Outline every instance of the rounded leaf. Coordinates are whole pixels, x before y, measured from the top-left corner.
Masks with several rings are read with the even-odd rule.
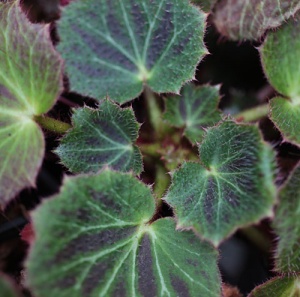
[[[139,125],[136,120],[132,108],[122,109],[107,100],[100,105],[99,110],[95,110],[88,108],[75,109],[72,117],[73,127],[62,139],[59,146],[56,151],[61,159],[63,164],[73,172],[96,172],[106,166],[109,166],[114,169],[119,171],[126,172],[131,170],[138,174],[142,171],[142,160],[140,150],[133,144],[137,140]]]
[[[139,296],[196,296],[220,297],[220,279],[217,266],[217,251],[209,244],[201,241],[191,232],[175,232],[175,222],[170,218],[162,219],[150,224],[148,223],[154,213],[155,208],[154,199],[149,188],[130,175],[106,170],[95,176],[83,176],[67,179],[60,194],[42,204],[33,214],[33,224],[35,232],[35,239],[27,261],[27,278],[29,286],[37,297],[107,297],[122,296],[126,297]]]
[[[66,62],[66,68],[73,91],[101,99],[107,96],[120,103],[136,98],[142,91],[145,84],[156,92],[179,92],[183,83],[193,79],[196,66],[206,52],[203,40],[205,20],[205,14],[190,4],[188,0],[154,0],[150,2],[145,0],[118,0],[114,1],[106,0],[81,0],[72,2],[62,11],[62,17],[58,24],[58,28],[61,41],[58,47]]]
[[[178,222],[178,228],[193,227],[201,236],[217,245],[239,227],[256,222],[272,213],[272,207],[275,201],[276,188],[274,182],[274,154],[270,147],[262,141],[258,128],[255,126],[239,125],[229,121],[209,129],[199,149],[201,163],[186,163],[172,175],[172,183],[165,199],[174,209]]]

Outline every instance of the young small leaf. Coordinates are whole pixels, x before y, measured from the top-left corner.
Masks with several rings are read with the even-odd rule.
[[[283,0],[279,1],[275,0],[221,0],[216,5],[214,9],[214,23],[221,34],[233,40],[241,40],[246,39],[255,40],[260,38],[264,33],[268,29],[277,27],[287,19],[295,14],[300,8],[300,4],[299,0]]]
[[[281,131],[282,135],[287,141],[299,146],[300,144],[300,136],[299,132],[300,126],[300,105],[296,105],[291,102],[287,99],[279,97],[276,97],[270,101],[270,118],[279,130]]]
[[[0,296],[7,297],[18,297],[20,296],[16,289],[15,290],[14,286],[10,280],[5,276],[1,274],[0,275]]]
[[[220,297],[220,280],[216,263],[217,259],[217,252],[210,244],[201,241],[191,232],[175,232],[175,222],[169,217],[147,224],[154,214],[155,204],[150,189],[130,175],[106,170],[95,176],[83,176],[67,179],[60,194],[56,197],[45,202],[33,213],[33,224],[35,232],[35,239],[27,261],[27,281],[34,294],[41,297],[62,297],[68,296],[77,297],[152,296],[195,296]]]
[[[145,0],[134,1],[130,0],[82,0],[72,2],[63,10],[61,19],[58,24],[58,28],[61,41],[58,47],[66,61],[66,67],[73,90],[100,99],[108,96],[118,102],[123,103],[137,97],[142,91],[145,84],[149,86],[154,92],[174,92],[178,93],[183,83],[193,79],[196,65],[207,51],[203,42],[205,19],[205,14],[190,4],[188,0],[154,0],[150,2]]]
[[[214,125],[221,120],[221,114],[218,110],[218,104],[220,99],[219,94],[219,89],[216,87],[206,86],[196,87],[192,85],[187,85],[183,87],[181,96],[171,96],[166,99],[166,111],[164,115],[164,119],[174,126],[184,128],[184,133],[192,143],[199,142],[204,134],[204,128]]]
[[[261,49],[260,49],[263,67],[266,75],[270,82],[277,91],[286,96],[290,97],[291,101],[296,104],[300,104],[300,86],[299,82],[300,70],[300,63],[299,59],[300,51],[300,20],[298,16],[295,19],[291,18],[288,22],[281,26],[278,30],[269,33]],[[300,5],[300,1],[297,1],[299,7]]]
[[[278,246],[277,246],[275,258],[276,258],[276,270],[287,274],[298,273],[300,272],[300,253],[299,249],[300,235],[300,230],[297,224],[300,212],[300,167],[298,166],[286,184],[280,192],[279,200],[279,204],[276,210],[274,222],[275,231],[279,238]]]
[[[132,109],[121,109],[116,105],[107,100],[102,103],[99,110],[95,110],[88,108],[75,109],[72,119],[73,123],[73,127],[62,139],[60,145],[55,152],[60,156],[63,163],[73,172],[96,172],[107,165],[116,170],[126,172],[132,170],[138,175],[142,170],[142,161],[139,149],[133,144],[137,138],[139,126],[136,120]]]
[[[58,54],[54,51],[50,37],[48,25],[30,24],[20,7],[19,0],[5,3],[0,2],[0,119],[0,161],[1,165],[0,174],[0,204],[7,204],[21,190],[25,187],[34,185],[36,176],[42,160],[44,148],[44,142],[41,130],[32,119],[34,115],[39,115],[49,110],[54,103],[61,89],[61,69],[62,65]]]
[[[300,292],[299,285],[300,287],[300,282],[299,278],[295,277],[276,277],[265,283],[257,287],[252,291],[248,297],[294,297],[299,296]]]
[[[194,227],[201,236],[217,245],[238,228],[247,224],[253,223],[270,214],[275,201],[274,168],[274,155],[270,147],[262,142],[261,136],[256,126],[239,125],[229,121],[209,129],[199,149],[201,164],[188,162],[173,174],[171,187],[164,199],[173,207],[178,221],[178,228]]]

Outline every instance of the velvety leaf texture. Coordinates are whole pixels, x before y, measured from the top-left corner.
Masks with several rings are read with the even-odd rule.
[[[186,163],[172,175],[172,185],[164,199],[173,207],[178,221],[178,228],[193,227],[201,236],[217,245],[242,225],[253,223],[272,213],[272,206],[275,201],[274,168],[274,155],[270,147],[263,142],[257,126],[238,125],[233,122],[228,121],[207,130],[207,134],[199,147],[200,163]]]
[[[161,219],[151,224],[147,224],[154,213],[155,208],[154,199],[149,188],[130,175],[106,170],[95,176],[84,176],[67,179],[60,194],[56,197],[45,202],[33,214],[33,222],[36,239],[31,249],[27,263],[28,283],[35,294],[40,297],[88,297],[143,296],[147,297],[160,296],[220,296],[220,280],[217,267],[217,252],[208,243],[200,241],[191,231],[185,232],[175,231],[175,221],[170,218]]]
[[[218,110],[218,104],[220,99],[219,94],[219,88],[215,87],[207,86],[196,87],[192,85],[185,85],[181,92],[181,96],[171,96],[166,99],[166,111],[163,118],[172,125],[176,127],[180,127],[184,128],[184,133],[192,143],[199,142],[204,134],[206,128],[214,125],[221,120],[221,114]]]
[[[300,282],[299,278],[295,277],[276,277],[265,283],[257,287],[252,291],[248,297],[298,297],[300,293],[299,287],[300,283]]]
[[[179,92],[183,83],[193,78],[196,66],[206,52],[203,42],[205,19],[205,14],[190,4],[188,0],[134,0],[83,0],[74,1],[63,10],[61,19],[58,24],[58,28],[61,41],[58,47],[66,61],[66,68],[73,90],[93,97],[102,99],[107,96],[120,103],[136,98],[142,91],[146,83],[154,92]]]
[[[42,160],[44,148],[44,142],[41,130],[32,119],[34,115],[39,115],[49,110],[54,103],[61,89],[61,62],[58,54],[54,51],[49,34],[49,25],[30,24],[17,1],[5,3],[0,3],[0,162],[1,166],[0,173],[0,204],[7,204],[21,190],[25,187],[34,185],[36,176]]]
[[[284,139],[299,146],[300,144],[300,137],[299,133],[300,125],[300,105],[296,105],[286,98],[277,97],[270,100],[270,118],[276,126],[281,132]]]
[[[299,82],[300,72],[300,62],[299,58],[300,54],[300,21],[299,17],[291,18],[291,19],[277,30],[269,33],[263,45],[260,49],[263,67],[266,75],[270,82],[277,91],[284,95],[289,97],[296,104],[300,104],[300,86]],[[300,1],[297,1],[299,6],[300,5]]]
[[[299,249],[300,235],[300,228],[297,223],[300,215],[300,167],[298,166],[284,187],[280,192],[279,200],[279,204],[276,209],[275,218],[273,222],[276,234],[278,235],[278,243],[275,256],[276,260],[276,270],[279,272],[287,273],[291,274],[300,272],[300,253]]]
[[[94,110],[89,108],[75,109],[72,119],[73,123],[73,127],[63,138],[56,152],[60,157],[63,163],[73,172],[96,172],[105,166],[109,166],[114,169],[121,171],[126,172],[131,170],[138,174],[142,171],[142,158],[139,150],[133,143],[137,140],[139,125],[135,119],[134,113],[131,108],[121,109],[116,105],[106,100],[100,105],[99,110]]]
[[[299,0],[221,0],[215,5],[214,12],[214,16],[213,20],[217,28],[221,34],[233,40],[241,40],[245,39],[254,40],[259,39],[264,34],[267,29],[274,28],[282,24],[287,19],[295,14],[300,8],[300,4]]]
[[[16,289],[14,287],[12,283],[7,277],[2,274],[0,274],[0,296],[7,297],[18,297],[20,296]]]

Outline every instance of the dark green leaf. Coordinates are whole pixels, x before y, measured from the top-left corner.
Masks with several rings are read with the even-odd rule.
[[[282,94],[291,98],[294,103],[300,104],[300,86],[299,82],[300,72],[300,62],[299,58],[300,54],[300,21],[298,16],[295,19],[291,18],[290,20],[277,30],[269,33],[261,49],[261,54],[263,66],[267,77],[276,90]],[[299,7],[300,5],[300,1],[297,1]]]
[[[165,199],[174,209],[177,217],[179,228],[193,227],[201,236],[217,245],[239,227],[256,222],[272,213],[272,206],[275,202],[274,167],[274,154],[269,146],[263,143],[258,128],[254,126],[240,125],[228,121],[209,129],[199,149],[201,164],[195,163],[186,163],[172,175],[172,184]]]
[[[300,292],[299,287],[300,282],[299,278],[295,277],[276,277],[265,283],[257,287],[252,291],[248,297],[295,297],[299,296]]]
[[[235,40],[247,39],[254,40],[259,39],[265,32],[268,29],[277,27],[287,19],[295,14],[300,8],[300,4],[299,0],[280,0],[282,1],[274,0],[220,0],[216,5],[214,9],[214,22],[220,33],[229,38]]]
[[[14,287],[13,283],[7,277],[2,274],[0,274],[0,296],[3,297],[18,297],[20,296],[16,289]]]
[[[270,118],[281,132],[284,138],[289,142],[291,142],[299,146],[300,144],[300,136],[299,132],[300,126],[300,105],[296,105],[287,99],[282,98],[280,97],[276,97],[270,101]]]
[[[276,270],[280,272],[291,274],[300,272],[300,252],[299,248],[300,238],[300,230],[297,223],[300,215],[300,167],[298,166],[286,184],[280,192],[279,200],[279,204],[276,210],[274,222],[275,231],[279,238],[275,256],[276,258]]]
[[[49,33],[49,25],[30,24],[17,1],[5,3],[0,3],[0,119],[0,161],[1,165],[0,176],[0,204],[6,204],[21,190],[25,187],[34,185],[36,176],[42,160],[44,148],[42,132],[32,119],[34,115],[39,115],[49,110],[54,103],[61,90],[61,60],[53,48]]]
[[[127,297],[140,296],[150,297],[157,296],[193,296],[220,297],[220,280],[216,264],[217,258],[217,252],[208,243],[202,242],[190,231],[186,232],[175,231],[175,223],[172,218],[161,219],[149,225],[148,222],[154,214],[155,204],[150,189],[130,175],[106,170],[96,176],[84,176],[67,179],[60,194],[56,197],[47,201],[33,213],[33,223],[36,236],[27,263],[27,278],[30,287],[38,297],[85,297],[96,296],[100,297],[121,296]]]
[[[207,86],[197,87],[190,85],[185,85],[181,92],[181,96],[172,96],[167,98],[166,103],[166,112],[163,118],[168,121],[172,126],[184,128],[184,132],[191,142],[194,143],[201,140],[201,139],[204,134],[204,128],[214,125],[221,120],[221,114],[218,110],[218,104],[220,99],[219,94],[219,88]]]
[[[139,126],[135,119],[134,113],[131,108],[121,109],[116,105],[108,101],[104,101],[100,106],[100,110],[94,110],[89,108],[75,109],[72,119],[73,123],[73,127],[63,138],[60,145],[56,151],[63,163],[73,172],[96,172],[108,165],[112,168],[124,172],[132,170],[138,174],[142,171],[142,164],[141,155],[139,149],[133,144],[137,138]]]
[[[145,0],[134,1],[130,0],[82,0],[73,2],[63,10],[62,17],[58,26],[61,41],[59,49],[66,61],[66,67],[73,90],[96,98],[108,96],[117,102],[122,103],[137,97],[142,91],[145,83],[155,92],[178,92],[185,82],[193,79],[196,65],[206,52],[203,42],[205,19],[205,14],[195,7],[190,5],[188,0],[154,0],[150,2]]]
[[[201,9],[206,12],[210,12],[213,7],[217,1],[218,0],[191,0],[192,3],[197,5],[200,6]]]

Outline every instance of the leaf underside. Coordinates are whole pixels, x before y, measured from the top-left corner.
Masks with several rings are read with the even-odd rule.
[[[202,143],[199,147],[200,163],[186,163],[172,175],[172,185],[164,199],[173,207],[178,220],[178,227],[193,227],[201,236],[217,245],[225,238],[235,231],[238,227],[255,222],[270,214],[272,206],[275,201],[274,168],[274,155],[270,147],[263,143],[258,128],[254,126],[239,125],[229,121],[209,129]]]
[[[114,169],[124,172],[133,171],[138,175],[142,170],[142,159],[139,149],[133,144],[137,139],[139,127],[131,108],[122,109],[107,100],[100,105],[99,110],[94,110],[89,108],[75,109],[72,119],[73,127],[62,139],[60,144],[56,152],[61,159],[63,164],[73,172],[97,172],[105,166],[109,166]]]
[[[221,114],[218,110],[218,106],[220,98],[219,95],[219,88],[217,87],[206,86],[196,87],[192,85],[185,85],[181,91],[181,96],[171,96],[166,99],[166,111],[163,118],[172,125],[176,127],[184,128],[184,133],[192,143],[199,142],[204,134],[206,128],[214,125],[221,120]]]
[[[42,160],[44,149],[44,142],[42,132],[32,119],[34,115],[39,115],[49,110],[54,103],[61,89],[61,60],[53,48],[49,33],[49,26],[30,23],[21,9],[18,1],[4,3],[0,3],[0,119],[0,161],[1,165],[0,174],[0,204],[5,205],[19,193],[23,188],[34,185],[36,176]]]
[[[95,176],[84,176],[67,179],[60,194],[56,197],[47,201],[33,213],[33,222],[36,240],[31,249],[27,263],[28,282],[34,293],[40,297],[55,297],[70,296],[74,297],[107,296],[152,296],[220,296],[220,281],[216,263],[217,259],[217,252],[208,243],[202,242],[190,231],[186,232],[175,231],[175,222],[170,218],[161,219],[151,224],[147,224],[153,215],[155,208],[154,199],[149,188],[130,175],[106,170]]]
[[[7,297],[18,297],[20,296],[16,289],[14,287],[12,283],[7,277],[2,274],[0,274],[0,296]]]
[[[58,47],[66,62],[66,68],[73,90],[93,97],[102,99],[108,96],[119,103],[123,103],[137,97],[142,91],[146,83],[154,92],[174,92],[178,93],[183,83],[193,79],[196,66],[206,52],[203,42],[205,19],[205,14],[190,4],[188,0],[155,0],[151,1],[141,0],[136,1],[130,0],[84,0],[71,2],[63,11],[61,19],[58,24],[58,29],[61,41]]]
[[[219,32],[223,35],[233,40],[257,40],[264,34],[266,30],[277,27],[290,17],[294,15],[300,8],[300,4],[299,0],[283,0],[279,1],[273,0],[221,0],[214,6],[214,15],[213,20]]]
[[[257,287],[252,291],[248,297],[295,297],[299,296],[300,292],[299,288],[300,282],[299,278],[295,277],[276,277],[265,283]]]
[[[279,197],[279,204],[276,210],[275,217],[273,223],[275,231],[279,238],[275,256],[276,260],[276,271],[291,274],[300,272],[300,253],[299,249],[300,235],[300,231],[299,224],[297,224],[300,213],[300,167],[298,166],[284,187],[280,192]]]

